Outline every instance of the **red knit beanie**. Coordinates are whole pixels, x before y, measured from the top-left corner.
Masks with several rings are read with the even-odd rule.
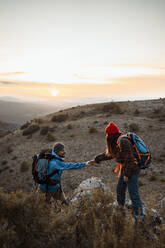
[[[110,122],[105,129],[105,132],[108,134],[113,134],[121,132],[120,131],[118,127],[112,122]]]

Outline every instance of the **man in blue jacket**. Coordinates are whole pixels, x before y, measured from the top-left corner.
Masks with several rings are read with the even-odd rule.
[[[53,157],[53,159],[51,159],[49,163],[48,174],[55,172],[50,178],[48,185],[44,184],[40,185],[40,187],[42,192],[46,193],[46,202],[50,203],[52,197],[55,200],[60,200],[64,203],[66,203],[66,199],[63,191],[61,187],[61,177],[64,170],[79,169],[85,166],[89,166],[94,164],[95,163],[92,159],[92,161],[75,163],[65,163],[64,161],[65,155],[65,151],[64,144],[62,143],[56,142],[53,147],[52,153]]]

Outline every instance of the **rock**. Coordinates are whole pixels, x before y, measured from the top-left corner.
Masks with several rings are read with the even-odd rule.
[[[165,196],[161,201],[161,207],[163,212],[165,212]]]
[[[93,191],[96,189],[98,189],[104,192],[108,192],[108,187],[106,187],[104,183],[100,179],[96,177],[92,177],[92,178],[87,179],[82,182],[78,187],[78,188],[75,189],[72,199],[70,200],[72,204],[73,203],[77,201],[82,201],[84,196],[86,196],[90,198],[92,198],[93,194]]]
[[[151,209],[150,219],[151,221],[151,226],[154,227],[161,224],[163,220],[163,219],[159,213],[154,209]]]

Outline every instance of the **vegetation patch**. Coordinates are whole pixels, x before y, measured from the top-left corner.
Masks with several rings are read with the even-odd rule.
[[[44,122],[43,119],[39,118],[37,118],[33,121],[38,124],[42,124]]]
[[[41,126],[40,133],[42,135],[46,135],[47,134],[49,130],[49,126],[43,126],[42,128]]]
[[[6,148],[6,152],[9,153],[13,152],[13,149],[11,145],[7,145]]]
[[[97,131],[97,130],[94,126],[90,126],[88,129],[88,132],[91,133],[96,133]]]
[[[21,126],[20,129],[23,130],[29,127],[31,123],[29,122],[27,122]]]
[[[135,109],[134,114],[136,116],[138,116],[140,113],[141,112],[137,109]]]
[[[61,114],[57,115],[54,115],[51,119],[52,122],[61,122],[67,120],[68,116],[68,114]]]
[[[68,124],[67,127],[67,129],[72,129],[74,127],[70,124]]]
[[[56,138],[49,130],[46,136],[47,138],[47,140],[51,142],[56,140]]]
[[[149,181],[156,181],[157,179],[156,175],[152,175],[149,177]]]
[[[20,168],[20,172],[25,172],[29,170],[29,163],[28,165],[27,161],[23,161],[21,164]]]
[[[36,124],[34,124],[30,126],[24,130],[23,129],[23,133],[24,137],[25,135],[29,135],[34,133],[38,131],[39,129],[40,131],[40,126]]]
[[[164,247],[165,239],[164,231],[162,226],[160,226],[158,239],[154,239],[155,235],[149,221],[150,221],[148,216],[146,216],[143,226],[139,224],[135,230],[132,218],[123,217],[121,213],[111,205],[112,201],[106,194],[97,193],[92,200],[86,199],[80,204],[76,206],[78,210],[78,214],[76,214],[76,208],[73,206],[66,206],[56,203],[56,207],[46,204],[44,197],[41,193],[36,198],[36,194],[26,194],[20,191],[12,194],[6,194],[1,191],[0,194],[0,247],[25,248],[33,247],[44,248],[62,247],[69,248],[87,248],[91,247],[100,248],[120,248],[133,248],[131,247],[137,248],[141,247],[146,248],[150,247],[153,248],[157,247],[162,248]]]
[[[118,103],[112,102],[111,103],[107,103],[103,105],[102,110],[103,112],[113,114],[111,113],[116,114],[122,114],[123,112],[121,109],[120,105]]]
[[[129,131],[132,132],[138,132],[139,130],[139,125],[136,123],[133,122],[129,124]]]

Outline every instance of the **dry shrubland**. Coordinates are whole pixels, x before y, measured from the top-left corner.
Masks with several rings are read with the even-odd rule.
[[[116,248],[120,247],[124,248],[137,248],[141,247],[146,248],[150,247],[153,248],[157,247],[162,248],[164,247],[165,237],[163,227],[160,227],[159,231],[152,230],[147,216],[143,227],[139,224],[135,230],[131,215],[127,218],[122,216],[119,210],[115,209],[112,204],[112,200],[109,196],[98,191],[94,193],[94,197],[92,200],[84,198],[80,204],[67,206],[62,205],[58,202],[56,205],[46,205],[43,195],[37,195],[33,193],[27,194],[20,192],[6,194],[1,191],[0,196],[0,247],[15,248],[27,248],[31,247],[46,248],[60,247],[85,248],[94,247],[98,248],[102,247],[107,248],[113,247]],[[158,239],[155,238],[155,231],[156,233]]]

